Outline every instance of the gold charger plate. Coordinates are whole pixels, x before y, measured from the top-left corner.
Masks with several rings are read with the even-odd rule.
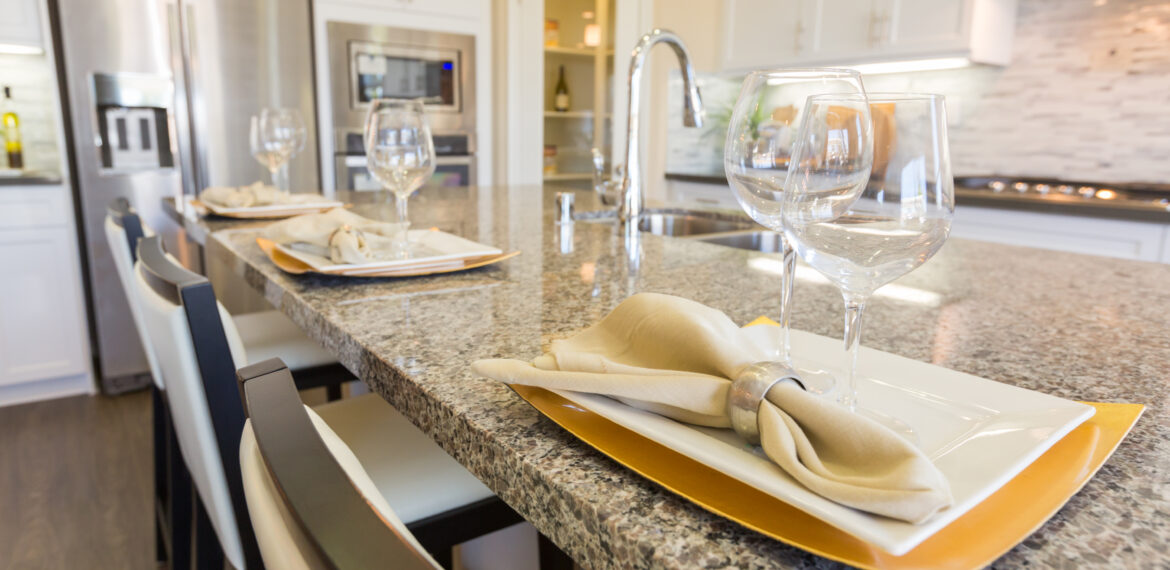
[[[313,273],[354,277],[396,277],[419,276],[455,272],[484,266],[500,262],[519,255],[520,251],[464,259],[461,266],[452,266],[444,265],[437,268],[433,267],[427,268],[395,268],[380,272],[372,273],[349,273],[343,270],[324,272],[315,271],[312,266],[281,251],[273,241],[260,237],[256,237],[257,244],[277,267],[288,273],[294,274]]]
[[[1145,407],[1138,404],[1091,403],[1097,413],[1052,446],[1049,450],[991,496],[903,556],[895,556],[850,535],[774,497],[681,454],[542,388],[515,385],[510,387],[536,409],[581,440],[640,475],[707,510],[777,540],[818,555],[861,568],[884,569],[978,568],[988,565],[1031,534],[1059,510],[1095,474],[1134,425]]]
[[[248,212],[226,212],[216,211],[198,199],[191,199],[190,204],[200,210],[202,214],[235,219],[275,219],[292,217],[300,215],[324,212],[338,207],[351,208],[351,203],[340,206],[333,204],[326,206],[298,205],[290,205],[288,209]]]

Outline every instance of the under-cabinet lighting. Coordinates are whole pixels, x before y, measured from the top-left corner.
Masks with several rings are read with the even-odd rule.
[[[862,64],[847,66],[864,74],[879,74],[945,70],[971,66],[971,61],[964,57],[948,57],[944,58],[923,59]]]
[[[10,44],[0,43],[0,54],[23,55],[37,55],[45,53],[42,47],[18,44]]]

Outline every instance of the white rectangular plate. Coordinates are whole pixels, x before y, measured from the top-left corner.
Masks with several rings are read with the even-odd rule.
[[[917,525],[862,512],[828,500],[802,486],[765,457],[758,447],[750,448],[730,430],[697,427],[636,409],[604,396],[556,390],[556,394],[695,460],[719,470],[894,555],[904,554],[984,500],[1094,413],[1091,406],[862,347],[857,395],[862,406],[894,416],[914,428],[921,448],[948,478],[955,504],[924,524]],[[792,330],[792,353],[799,368],[833,370],[842,359],[841,341],[801,331]],[[758,326],[761,333],[774,334],[778,327]]]
[[[201,205],[205,207],[214,214],[239,216],[251,214],[258,214],[271,215],[281,213],[288,213],[293,214],[307,212],[314,212],[328,208],[343,207],[344,203],[339,201],[326,199],[324,196],[320,196],[320,201],[303,202],[284,204],[273,204],[260,206],[238,207],[223,207],[211,203],[200,201]]]
[[[434,230],[409,230],[408,234],[412,247],[429,251],[428,255],[408,259],[376,261],[362,264],[335,264],[328,258],[291,248],[283,244],[277,244],[277,249],[309,265],[317,272],[336,272],[343,271],[349,274],[357,274],[399,268],[411,268],[435,265],[439,266],[472,258],[502,254],[500,249],[485,245],[445,232]]]

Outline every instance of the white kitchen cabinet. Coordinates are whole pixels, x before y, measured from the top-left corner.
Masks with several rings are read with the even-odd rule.
[[[966,28],[971,19],[967,16],[977,2],[972,0],[878,0],[874,9],[875,35],[875,44],[889,50],[935,50],[944,51],[962,48],[966,38]]]
[[[874,48],[879,39],[877,11],[875,5],[876,0],[801,0],[803,27],[808,39],[802,42],[799,57],[805,59],[843,58],[847,60]]]
[[[41,32],[40,2],[36,0],[0,0],[0,44],[6,44],[25,47],[43,49],[43,42]]]
[[[1111,257],[1135,260],[1168,262],[1170,258],[1164,250],[1164,244],[1170,244],[1170,224],[1162,223],[1107,219],[1082,216],[1006,210],[959,205],[956,209],[951,231],[953,237]]]
[[[779,59],[796,57],[805,38],[802,21],[802,0],[726,0],[725,5],[723,67],[730,69],[742,69],[767,66]]]
[[[76,237],[67,188],[57,185],[32,185],[28,186],[0,186],[0,267],[5,268],[0,283],[0,406],[60,396],[93,392],[86,314]]]
[[[975,63],[1006,65],[1010,60],[1017,0],[778,0],[725,0],[724,44],[724,70],[741,70],[764,67],[826,65],[854,65],[912,60],[959,58]]]

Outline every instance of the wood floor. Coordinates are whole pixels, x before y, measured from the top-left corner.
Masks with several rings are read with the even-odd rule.
[[[87,396],[0,408],[0,569],[153,569],[154,532],[151,526],[152,483],[149,392],[145,391],[113,397]]]

